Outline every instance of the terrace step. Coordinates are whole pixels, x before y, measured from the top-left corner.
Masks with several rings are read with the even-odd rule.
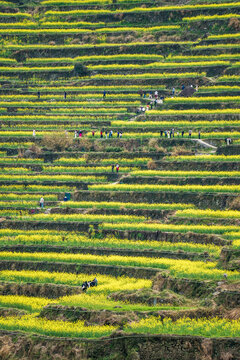
[[[191,224],[205,224],[210,226],[215,224],[222,225],[232,225],[239,226],[240,224],[240,219],[231,219],[230,217],[228,218],[216,218],[212,217],[212,219],[209,215],[209,218],[202,218],[200,215],[199,218],[183,217],[176,216],[175,218],[174,215],[168,219],[172,222],[170,223],[179,224],[189,224],[189,219],[191,222]]]
[[[211,281],[207,280],[203,281],[181,278],[172,278],[174,277],[158,274],[157,275],[153,282],[153,290],[161,291],[165,289],[171,290],[177,293],[184,295],[188,297],[203,297],[208,296],[215,291],[217,285],[217,281]]]
[[[0,295],[13,295],[33,297],[42,297],[52,299],[56,299],[60,297],[83,293],[82,292],[81,284],[78,286],[71,286],[59,284],[39,283],[29,283],[20,282],[22,283],[10,282],[0,282]]]
[[[109,235],[113,235],[119,238],[124,239],[126,238],[130,240],[148,240],[174,242],[190,242],[202,244],[214,244],[219,246],[230,245],[232,241],[224,239],[220,236],[215,234],[205,234],[190,232],[185,233],[177,232],[151,231],[118,230],[114,229],[102,229],[98,232],[98,223],[61,222],[56,223],[56,222],[31,221],[7,220],[4,218],[3,222],[0,224],[2,229],[7,228],[17,229],[32,230],[47,229],[62,230],[86,232],[89,233],[89,229],[95,228],[93,229],[97,234],[105,236]]]
[[[224,209],[229,207],[232,202],[238,195],[236,194],[212,193],[187,192],[180,192],[168,191],[164,192],[126,191],[78,191],[74,193],[73,198],[74,201],[104,201],[109,201],[126,202],[127,199],[131,199],[131,202],[142,203],[142,202],[151,203],[186,203],[195,204],[198,208],[202,209],[206,208],[219,209]],[[59,199],[64,200],[60,196]]]
[[[118,215],[124,215],[145,216],[147,220],[148,219],[155,219],[157,220],[162,219],[172,214],[173,212],[174,211],[165,210],[161,210],[139,209],[124,209],[124,203],[122,209],[100,208],[101,209],[96,208],[95,209],[93,204],[93,208],[72,208],[67,206],[67,202],[66,204],[66,208],[56,208],[58,207],[51,208],[51,213],[61,214],[75,214],[79,213],[80,214],[87,214]]]
[[[63,337],[59,338],[40,335],[34,335],[34,346],[31,346],[32,342],[28,335],[22,331],[12,331],[0,330],[0,342],[7,341],[10,345],[11,356],[13,360],[18,360],[19,356],[11,355],[16,352],[22,354],[26,354],[26,343],[30,346],[27,351],[28,357],[43,359],[43,357],[39,358],[39,349],[45,349],[49,360],[53,360],[57,357],[66,360],[72,356],[78,358],[80,355],[82,359],[95,358],[109,359],[112,356],[124,358],[133,358],[133,354],[140,357],[140,359],[158,359],[171,360],[177,358],[185,360],[197,360],[197,356],[205,357],[207,345],[214,354],[223,354],[223,356],[233,356],[233,359],[238,359],[240,344],[239,338],[230,338],[226,337],[209,339],[209,337],[186,335],[176,335],[168,334],[160,335],[138,334],[127,334],[121,331],[114,333],[115,336],[104,337],[103,339],[80,339]]]
[[[151,268],[146,268],[126,266],[103,265],[95,264],[82,264],[49,262],[27,261],[14,261],[2,260],[0,263],[0,270],[30,270],[39,271],[62,272],[71,273],[76,274],[83,273],[91,275],[92,274],[98,274],[111,275],[116,277],[123,276],[137,278],[149,279],[153,277],[162,270]]]
[[[224,291],[220,291],[214,298],[214,301],[219,305],[223,305],[227,308],[239,308],[240,306],[240,291],[235,290],[222,290]]]
[[[240,177],[234,177],[233,178],[227,177],[216,177],[212,176],[208,177],[197,177],[181,176],[171,177],[151,176],[153,177],[147,176],[131,176],[131,172],[129,177],[126,177],[121,180],[121,184],[148,184],[159,185],[163,184],[190,185],[198,184],[203,185],[214,185],[218,184],[225,185],[240,185]],[[107,174],[102,173],[103,176]],[[92,175],[96,175],[93,172]]]
[[[76,307],[72,307],[57,305],[47,305],[40,313],[40,317],[42,317],[51,320],[60,320],[64,319],[70,321],[76,321],[80,320],[85,321],[86,324],[91,325],[97,324],[101,325],[105,325],[114,324],[122,325],[127,322],[134,321],[138,321],[147,317],[152,316],[158,317],[162,320],[165,318],[170,318],[175,321],[183,317],[187,317],[193,319],[195,318],[221,316],[221,311],[218,309],[205,309],[201,308],[197,309],[180,310],[161,310],[143,311],[145,312],[137,311],[127,311],[129,312],[118,310],[114,311],[106,310],[87,310],[86,308]]]
[[[202,234],[190,232],[186,233],[169,232],[157,231],[144,231],[124,230],[126,231],[120,230],[106,230],[104,229],[100,232],[105,236],[112,235],[123,239],[127,238],[129,240],[161,241],[165,241],[174,243],[177,242],[182,242],[187,243],[189,242],[198,244],[213,244],[218,246],[222,246],[232,243],[228,240],[222,239],[219,235]]]
[[[66,253],[81,254],[108,255],[132,256],[139,257],[160,258],[183,259],[193,260],[200,259],[209,259],[209,253],[193,253],[181,251],[166,251],[142,250],[138,250],[106,248],[98,248],[86,247],[88,248],[67,246],[67,247],[62,246],[40,245],[42,246],[32,245],[28,245],[4,246],[0,246],[0,251],[23,252],[37,253],[38,252],[47,252]]]
[[[183,170],[208,171],[239,171],[239,167],[240,163],[239,162],[229,161],[197,161],[197,157],[196,156],[196,161],[188,161],[184,162],[178,161],[166,161],[156,162],[157,164],[157,169],[160,170],[180,170],[185,171]]]

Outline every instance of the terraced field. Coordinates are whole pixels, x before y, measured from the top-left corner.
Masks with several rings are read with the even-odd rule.
[[[240,149],[240,56],[240,3],[236,1],[193,0],[189,2],[124,0],[38,0],[24,1],[0,1],[0,221],[0,359],[38,359],[193,360],[240,360]]]

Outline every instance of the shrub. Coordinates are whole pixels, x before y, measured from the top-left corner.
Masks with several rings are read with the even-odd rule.
[[[156,161],[155,163],[153,160],[149,160],[151,161],[148,161],[147,166],[148,169],[151,170],[155,170],[157,167]]]
[[[240,210],[240,196],[237,197],[230,203],[229,208],[233,210]]]
[[[75,74],[82,77],[89,76],[90,74],[90,72],[86,66],[85,66],[81,63],[76,63],[74,66],[74,70]]]
[[[73,143],[73,139],[68,136],[68,134],[64,133],[52,133],[54,134],[46,135],[44,136],[42,140],[41,144],[49,150],[56,151],[62,151],[70,147]]]
[[[192,155],[192,151],[189,149],[188,149],[184,146],[175,146],[177,147],[173,147],[171,154],[171,156],[186,155]]]

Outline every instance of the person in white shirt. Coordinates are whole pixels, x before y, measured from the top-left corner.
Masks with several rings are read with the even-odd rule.
[[[42,196],[40,199],[40,207],[43,208],[44,206],[44,199]]]

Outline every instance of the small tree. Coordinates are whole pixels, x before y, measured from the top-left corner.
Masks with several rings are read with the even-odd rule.
[[[85,66],[81,63],[76,63],[74,67],[74,70],[75,74],[81,77],[89,76],[90,74],[90,72],[86,66]]]
[[[21,50],[17,51],[13,53],[13,57],[15,58],[17,62],[21,63],[26,62],[27,58],[27,55],[25,51],[24,50]]]
[[[47,148],[48,150],[57,151],[62,151],[70,147],[73,143],[73,138],[69,137],[69,135],[64,132],[59,132],[49,135],[45,135],[43,138],[41,143],[43,147]]]

